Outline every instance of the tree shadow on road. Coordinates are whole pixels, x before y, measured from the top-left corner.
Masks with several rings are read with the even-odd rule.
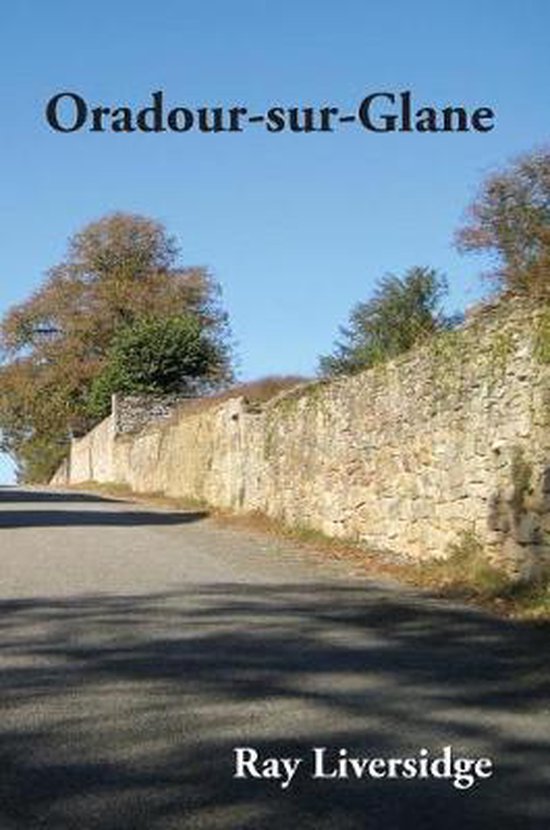
[[[163,525],[176,525],[199,521],[209,516],[207,511],[169,512],[134,510],[98,511],[88,510],[84,511],[54,510],[28,510],[4,512],[0,511],[0,530],[5,529],[12,530],[22,528],[93,526],[110,526],[125,527]]]
[[[67,492],[51,490],[33,489],[32,487],[24,488],[19,488],[8,485],[0,485],[0,504],[4,502],[9,503],[42,503],[59,502],[63,503],[86,502],[116,502],[121,500],[88,493]]]
[[[24,528],[85,526],[115,526],[130,527],[142,525],[176,525],[199,521],[209,516],[207,511],[188,511],[138,510],[131,504],[91,495],[58,493],[39,491],[0,490],[0,530]],[[33,504],[33,509],[21,508],[13,509],[14,504]],[[107,505],[102,509],[89,509],[88,504],[94,505],[99,503]],[[1,510],[2,502],[10,504],[10,509]],[[117,508],[109,509],[108,504],[117,504]],[[50,504],[57,505],[50,508]]]
[[[2,803],[6,827],[86,828],[146,830],[158,828],[205,828],[209,830],[257,830],[294,827],[322,830],[423,828],[533,830],[547,826],[550,800],[546,777],[550,749],[548,632],[496,620],[473,610],[456,608],[371,586],[325,585],[198,585],[165,594],[8,600],[0,604],[0,686],[4,713],[1,723]],[[422,746],[435,753],[449,743],[459,755],[493,757],[495,777],[461,792],[448,781],[312,781],[304,772],[286,792],[274,781],[236,781],[232,778],[234,746],[254,746],[261,754],[309,759],[312,746],[345,747],[361,755],[391,757],[415,755]]]

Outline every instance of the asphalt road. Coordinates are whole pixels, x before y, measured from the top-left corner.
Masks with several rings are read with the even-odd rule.
[[[372,582],[343,565],[240,531],[220,528],[199,513],[174,514],[84,495],[0,490],[0,736],[0,828],[155,830],[176,828],[216,830],[323,830],[420,828],[526,830],[550,826],[550,726],[548,632],[497,620],[474,610],[443,603],[409,590]],[[460,791],[450,779],[352,778],[326,779],[312,779],[312,749],[327,746],[327,775],[342,748],[352,757],[416,758],[422,748],[435,755],[451,745],[455,756],[492,758],[494,775]],[[248,774],[281,773],[283,766],[267,759],[303,759],[286,790],[281,778],[234,779],[235,746],[256,749],[259,761],[243,770]]]

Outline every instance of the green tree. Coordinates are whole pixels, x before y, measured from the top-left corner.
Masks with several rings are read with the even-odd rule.
[[[65,259],[49,271],[44,282],[29,299],[9,311],[2,321],[0,332],[2,363],[0,370],[0,426],[3,447],[19,462],[22,478],[28,478],[29,464],[25,460],[36,455],[35,448],[56,447],[58,456],[72,434],[81,434],[94,423],[89,406],[90,391],[95,378],[102,372],[117,331],[144,318],[163,319],[190,314],[198,321],[216,348],[220,381],[231,377],[227,316],[221,307],[219,286],[203,267],[182,267],[179,263],[177,245],[161,224],[147,217],[123,213],[114,213],[91,223],[70,239]]]
[[[490,176],[484,181],[478,194],[468,210],[466,224],[457,232],[456,241],[458,249],[463,252],[487,252],[493,257],[494,267],[491,275],[501,290],[518,293],[549,297],[550,293],[550,150],[546,149],[523,156],[503,170]]]
[[[319,374],[326,376],[355,373],[404,352],[423,339],[452,324],[453,320],[444,316],[440,306],[447,289],[446,279],[433,269],[424,267],[412,267],[402,277],[387,275],[380,280],[371,299],[358,303],[352,308],[347,325],[340,328],[341,339],[335,343],[334,351],[330,355],[322,356],[319,361]]]
[[[144,393],[153,394],[178,393],[195,395],[207,392],[225,377],[224,357],[216,343],[212,341],[198,319],[190,315],[180,315],[166,318],[145,318],[119,330],[115,336],[104,367],[92,384],[89,405],[91,413],[101,418],[109,412],[111,395],[115,393],[134,394]]]

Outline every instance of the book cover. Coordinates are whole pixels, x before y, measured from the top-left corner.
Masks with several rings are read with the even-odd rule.
[[[2,8],[0,338],[0,578],[1,828],[112,830],[404,829],[536,830],[548,825],[549,704],[547,663],[550,569],[550,294],[549,7],[543,0],[474,2],[195,0],[73,2],[22,0]]]

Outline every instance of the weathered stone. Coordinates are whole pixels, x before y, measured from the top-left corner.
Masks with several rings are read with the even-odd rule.
[[[527,513],[520,517],[519,521],[513,526],[513,536],[516,541],[522,544],[530,544],[536,541],[540,525],[535,515]]]
[[[447,546],[473,529],[494,556],[525,571],[535,548],[550,546],[550,418],[547,411],[550,366],[539,363],[531,348],[535,308],[516,300],[472,316],[462,331],[427,344],[393,362],[350,378],[306,385],[283,394],[260,407],[252,408],[243,398],[205,402],[200,408],[188,407],[179,400],[118,400],[113,415],[72,445],[70,467],[59,470],[57,482],[95,480],[125,483],[137,491],[164,491],[173,496],[203,500],[213,505],[243,512],[259,510],[284,521],[312,527],[337,536],[363,540],[366,545],[393,549],[419,559],[444,555]],[[512,479],[514,458],[521,458],[533,490]],[[510,341],[510,351],[502,358],[503,337]]]
[[[114,395],[112,401],[112,407],[113,427],[115,435],[137,432],[156,423],[166,421],[174,412],[177,407],[189,400],[190,395],[168,395],[164,396],[152,395],[136,395],[128,396]]]
[[[541,491],[546,494],[550,494],[550,466],[547,466],[543,471],[541,478]]]

